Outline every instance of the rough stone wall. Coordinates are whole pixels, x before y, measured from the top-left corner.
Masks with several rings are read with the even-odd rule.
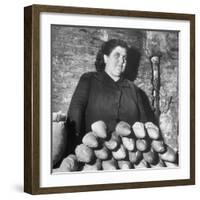
[[[152,54],[157,54],[162,55],[160,61],[161,82],[160,95],[160,109],[161,113],[160,118],[160,127],[166,142],[176,150],[178,147],[177,139],[178,125],[178,46],[178,33],[176,32],[153,31],[122,29],[117,29],[86,27],[72,27],[56,25],[52,25],[51,30],[51,42],[52,83],[52,112],[62,111],[62,112],[67,113],[71,97],[74,91],[80,77],[84,72],[95,71],[94,62],[99,48],[104,41],[108,39],[116,38],[125,40],[129,46],[133,46],[141,54],[137,77],[135,82],[147,95],[151,101],[152,84],[151,83],[151,64],[149,58]]]
[[[143,51],[142,56],[140,62],[139,70],[137,78],[135,82],[139,87],[145,91],[151,101],[152,97],[151,93],[152,91],[152,87],[151,80],[152,74],[150,70],[150,57],[154,55],[160,56],[160,115],[159,120],[160,128],[162,132],[164,138],[167,144],[169,144],[176,150],[178,150],[178,106],[178,51],[178,32],[166,31],[145,31],[145,38],[143,38]]]

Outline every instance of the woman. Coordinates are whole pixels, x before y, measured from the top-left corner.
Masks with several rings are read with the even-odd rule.
[[[120,121],[124,121],[132,125],[137,121],[141,121],[144,122],[148,120],[146,115],[138,88],[130,81],[123,76],[127,63],[127,55],[128,47],[125,41],[113,39],[104,43],[97,55],[95,64],[97,72],[91,72],[83,74],[80,79],[73,96],[71,102],[68,113],[68,118],[67,122],[71,140],[77,141],[73,144],[71,142],[71,151],[79,143],[84,135],[91,130],[91,124],[99,120],[103,120],[106,124],[108,128],[108,131],[114,131],[116,124]]]

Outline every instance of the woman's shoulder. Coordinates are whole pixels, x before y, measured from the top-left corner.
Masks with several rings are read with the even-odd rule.
[[[79,82],[84,83],[82,82],[87,83],[88,83],[88,84],[92,82],[96,82],[97,80],[100,81],[98,80],[102,81],[103,79],[102,73],[94,71],[90,71],[92,72],[87,72],[81,75],[80,80]]]
[[[135,81],[131,81],[127,79],[124,79],[127,81],[131,88],[137,91],[140,89],[134,82]]]
[[[128,80],[132,93],[136,93],[134,94],[138,97],[137,98],[140,96],[145,96],[145,92],[137,85],[132,81]]]
[[[96,76],[97,72],[93,71],[89,72],[87,72],[81,75],[80,80],[89,80],[93,77]]]

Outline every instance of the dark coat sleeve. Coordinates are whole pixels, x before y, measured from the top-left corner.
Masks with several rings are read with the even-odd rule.
[[[148,98],[144,91],[139,88],[135,86],[136,88],[137,97],[139,112],[140,110],[140,121],[144,123],[148,121],[150,121],[154,123],[156,123],[156,120],[155,115],[153,111]]]
[[[85,118],[84,120],[85,114],[85,110],[87,105],[89,93],[90,84],[90,80],[92,75],[91,73],[86,73],[82,75],[79,81],[74,93],[72,97],[67,116],[67,122],[68,136],[71,144],[71,148],[73,149],[75,145],[76,145],[81,142],[82,136],[84,132],[85,126]]]

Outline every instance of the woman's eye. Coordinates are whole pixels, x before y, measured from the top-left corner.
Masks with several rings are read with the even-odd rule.
[[[124,63],[125,62],[127,61],[127,56],[124,56],[119,53],[115,53],[114,56],[115,59],[122,59]]]
[[[118,54],[117,52],[114,56],[115,58],[119,58],[120,56],[119,52]]]

